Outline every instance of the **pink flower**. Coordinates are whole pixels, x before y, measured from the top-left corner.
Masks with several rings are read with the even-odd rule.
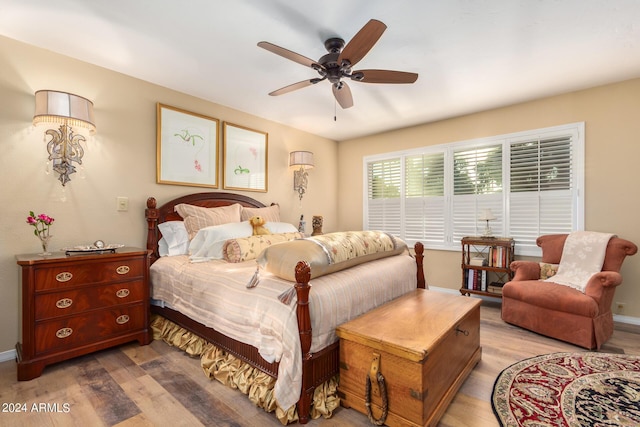
[[[54,218],[51,217],[45,214],[40,214],[36,216],[33,211],[30,211],[26,221],[26,223],[35,227],[34,234],[38,237],[45,237],[49,235],[49,229],[50,225],[54,222]]]
[[[50,225],[54,220],[54,219],[45,214],[39,214],[37,219],[47,225]]]

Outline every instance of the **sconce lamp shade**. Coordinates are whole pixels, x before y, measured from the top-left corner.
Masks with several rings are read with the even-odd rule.
[[[93,109],[93,103],[87,99],[79,96],[63,92],[44,90],[35,92],[35,111],[33,119],[33,124],[43,123],[59,125],[59,129],[49,129],[45,131],[45,136],[51,137],[47,142],[48,159],[52,162],[53,171],[58,174],[58,179],[64,187],[70,180],[70,175],[76,172],[76,164],[81,165],[84,152],[81,142],[85,142],[85,136],[74,133],[74,128],[86,128],[92,135],[96,130]]]
[[[73,94],[62,92],[47,90],[40,90],[35,93],[35,113],[33,119],[33,124],[44,123],[53,123],[75,127],[80,127],[88,129],[93,134],[96,130],[93,109],[93,103],[87,99]]]
[[[299,166],[305,169],[312,168],[314,167],[313,153],[308,151],[294,151],[290,153],[289,166]]]
[[[290,152],[289,165],[292,166],[297,166],[300,168],[294,171],[294,190],[298,193],[300,204],[307,188],[308,176],[306,169],[314,167],[313,153],[308,151],[294,151]]]

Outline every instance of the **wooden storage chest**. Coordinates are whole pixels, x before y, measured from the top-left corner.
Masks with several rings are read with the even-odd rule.
[[[340,339],[340,374],[339,393],[344,407],[351,407],[367,415],[367,407],[365,403],[367,376],[372,376],[370,398],[371,416],[376,420],[381,420],[384,387],[376,390],[377,381],[376,370],[384,377],[388,407],[385,423],[390,426],[436,426],[457,391],[481,357],[479,334],[481,300],[421,289],[417,289],[338,327],[337,334]]]

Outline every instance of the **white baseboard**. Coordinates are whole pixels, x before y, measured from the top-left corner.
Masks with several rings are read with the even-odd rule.
[[[622,315],[618,315],[614,314],[613,317],[614,322],[623,323],[633,325],[640,325],[640,318]]]
[[[613,314],[613,318],[614,322],[622,323],[626,324],[635,325],[640,325],[640,318],[636,317],[620,315]],[[448,288],[443,288],[429,285],[429,289],[435,291],[452,294],[460,294],[459,290],[456,290]],[[488,297],[477,295],[472,296],[477,297],[490,301],[500,301],[499,298]]]
[[[17,350],[13,349],[12,350],[4,351],[5,352],[0,352],[0,363],[3,362],[13,360],[17,359],[16,358],[16,351]]]

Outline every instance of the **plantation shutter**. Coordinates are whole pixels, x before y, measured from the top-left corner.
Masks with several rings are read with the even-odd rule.
[[[445,171],[444,152],[437,153],[412,155],[405,156],[405,192],[404,196],[405,208],[404,220],[405,224],[404,238],[411,243],[419,241],[425,244],[442,245],[445,240],[445,210],[444,175]]]
[[[536,249],[535,242],[538,236],[545,234],[568,233],[575,230],[575,214],[574,209],[575,192],[573,164],[573,134],[514,142],[510,146],[510,223],[509,232],[516,240],[517,245],[524,249]]]
[[[423,148],[364,157],[363,166],[363,184],[367,187],[364,194],[363,223],[365,228],[387,231],[411,244],[419,240],[429,249],[460,250],[460,241],[464,236],[483,236],[487,222],[479,219],[485,209],[490,209],[496,219],[489,221],[493,237],[514,237],[517,255],[540,256],[540,249],[534,244],[539,235],[567,233],[584,229],[584,122],[474,140],[429,146]]]
[[[371,230],[382,230],[397,236],[401,236],[402,227],[401,214],[401,163],[400,156],[396,158],[388,159],[370,162],[367,165],[368,183],[367,187],[368,191],[367,200],[368,207],[365,228]]]
[[[462,238],[468,236],[477,236],[483,234],[486,223],[478,220],[483,209],[490,209],[496,218],[490,224],[496,237],[503,235],[502,163],[502,144],[473,148],[464,148],[453,151],[453,177],[452,218],[453,243],[459,243]]]

